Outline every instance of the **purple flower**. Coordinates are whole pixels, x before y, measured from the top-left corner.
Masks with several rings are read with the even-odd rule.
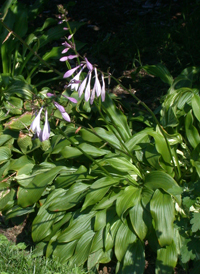
[[[41,107],[38,114],[37,115],[31,124],[30,129],[31,131],[32,129],[32,132],[36,134],[37,137],[39,137],[41,131],[40,124],[41,113],[43,109],[43,107]]]
[[[85,67],[84,65],[79,72],[75,75],[75,77],[71,79],[68,86],[66,87],[70,87],[71,90],[73,90],[77,91],[80,83],[82,82],[78,79],[80,79],[80,76],[82,72]]]
[[[76,67],[67,71],[64,75],[63,78],[67,78],[71,76],[78,68],[82,66],[82,64],[81,64]]]
[[[53,102],[56,107],[61,113],[62,117],[68,122],[71,122],[70,116],[68,114],[65,110],[65,108],[61,105],[59,104],[55,101],[53,101]]]
[[[89,71],[92,71],[93,69],[93,65],[89,62],[87,58],[85,57],[86,64]]]
[[[70,101],[74,103],[77,103],[77,100],[76,99],[72,97],[68,97],[68,96],[62,94],[62,96],[63,96],[69,100]]]
[[[67,55],[69,56],[65,56],[61,58],[60,57],[60,61],[64,62],[63,61],[71,60],[78,57],[78,55]]]
[[[46,109],[45,111],[45,123],[43,129],[42,131],[41,129],[39,136],[38,136],[40,141],[42,142],[48,139],[49,139],[50,133],[50,126],[48,120],[48,113]]]
[[[47,97],[54,97],[55,95],[51,93],[46,93]]]

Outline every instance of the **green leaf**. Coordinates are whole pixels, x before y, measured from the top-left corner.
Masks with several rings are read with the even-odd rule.
[[[97,251],[103,248],[103,234],[104,228],[101,228],[100,230],[96,232],[93,238],[93,239],[90,251],[92,253]]]
[[[199,112],[200,104],[200,97],[198,95],[194,94],[192,98],[192,107],[194,114],[198,120],[199,122],[200,120],[200,110]]]
[[[14,203],[16,192],[14,189],[11,189],[9,192],[8,190],[2,191],[0,193],[0,211],[4,211],[4,209],[5,209],[7,205],[12,204],[10,205],[14,204]]]
[[[33,145],[32,140],[33,139],[29,136],[20,132],[19,135],[19,137],[17,141],[18,145],[23,153],[25,154],[30,150],[31,150]]]
[[[174,203],[170,195],[166,193],[162,192],[158,189],[157,189],[154,194],[150,202],[150,211],[155,224],[155,228],[159,244],[162,247],[166,245],[170,245],[172,243],[174,235],[174,228],[173,224],[175,217]]]
[[[74,256],[70,259],[70,263],[73,265],[77,265],[79,266],[84,264],[84,263],[87,259],[90,253],[91,243],[92,245],[92,240],[95,234],[93,230],[89,230],[78,240]]]
[[[18,130],[26,129],[27,127],[31,125],[32,119],[32,113],[26,112],[25,113],[20,116],[21,117],[15,118],[11,118],[10,121],[4,124],[5,128],[13,129]]]
[[[4,163],[4,162],[9,160],[11,156],[11,152],[9,148],[5,146],[1,146],[3,147],[0,147],[0,164]]]
[[[88,258],[87,263],[87,267],[89,270],[95,266],[97,266],[99,262],[101,257],[102,257],[104,252],[103,253],[103,248],[100,249],[96,251],[91,253]]]
[[[149,143],[149,138],[148,133],[144,130],[141,131],[136,133],[128,140],[127,140],[125,144],[127,148],[131,151],[135,150],[139,150],[141,149],[141,145],[144,144]]]
[[[16,114],[20,114],[22,113],[23,101],[19,98],[14,97],[10,97],[9,100],[4,102],[4,105],[7,111],[9,111],[9,113]]]
[[[102,187],[97,189],[91,189],[87,195],[86,195],[84,203],[82,207],[82,210],[86,209],[87,207],[95,204],[99,202],[106,194],[110,188],[110,186],[104,186],[106,187]]]
[[[117,184],[118,182],[119,184],[119,179],[117,178],[108,177],[104,177],[102,178],[97,180],[91,185],[91,189],[96,189],[108,186],[112,186]]]
[[[47,185],[51,184],[54,179],[63,168],[63,166],[59,166],[52,168],[52,169],[41,174],[36,175],[30,183],[25,187],[19,187],[18,192],[18,204],[23,207],[26,207],[31,205],[38,201],[40,198]]]
[[[12,136],[7,134],[3,134],[1,135],[0,136],[0,146],[2,146],[3,145],[11,139],[12,139]]]
[[[37,214],[37,215],[33,221],[32,226],[32,237],[35,242],[38,242],[44,239],[51,234],[52,230],[52,225],[58,221],[57,217],[58,218],[59,216],[59,219],[64,217],[66,214],[67,213],[59,212],[49,212],[48,209],[49,203],[63,190],[61,189],[56,189],[50,194],[45,202],[40,208]],[[71,218],[71,214],[69,212],[68,215],[68,220]],[[65,220],[66,221],[67,223],[67,220]]]
[[[119,130],[122,136],[125,141],[128,140],[131,136],[131,134],[130,129],[128,125],[126,116],[118,109],[116,107],[114,103],[113,105],[113,102],[108,94],[107,93],[106,99],[102,104],[104,107],[104,109],[108,115],[112,125],[114,122],[115,128],[116,126]],[[119,138],[121,138],[119,135],[118,131],[116,131],[114,127],[112,129],[114,130]]]
[[[188,112],[185,120],[185,129],[186,135],[188,139],[188,140],[193,148],[196,148],[200,142],[200,137],[199,133],[197,129],[193,124],[193,119],[192,110]]]
[[[163,82],[169,84],[167,85],[171,86],[173,82],[173,78],[169,71],[168,70],[165,66],[161,64],[156,64],[158,65],[147,65],[142,67],[146,72],[150,74],[160,78]]]
[[[155,273],[158,274],[162,273],[166,274],[170,274],[173,273],[174,267],[176,266],[177,260],[177,251],[174,242],[172,242],[171,245],[169,245],[163,248],[158,249],[157,254],[156,266],[156,270]]]
[[[23,208],[17,205],[15,206],[6,213],[6,219],[8,219],[24,215],[31,213],[35,211],[33,207],[29,207]]]
[[[200,213],[198,213],[194,212],[192,215],[192,217],[190,221],[190,222],[192,226],[192,232],[196,232],[196,231],[200,230]]]
[[[129,186],[122,190],[121,189],[120,195],[117,199],[116,204],[116,211],[119,217],[121,218],[126,211],[130,208],[137,204],[138,202],[139,199],[140,201],[141,190],[142,189],[131,186]]]
[[[128,160],[126,158],[118,156],[119,157],[113,157],[113,156],[109,158],[104,158],[105,163],[108,164],[117,170],[123,172],[131,172],[131,176],[134,173],[140,177],[142,177],[140,172],[139,169]]]
[[[73,256],[74,252],[75,249],[77,244],[77,240],[75,240],[68,243],[62,244],[61,243],[56,245],[55,250],[54,249],[53,255],[55,259],[60,259],[58,260],[62,263],[64,263],[68,262],[69,259]]]
[[[127,221],[123,222],[125,223],[122,222],[117,232],[115,240],[115,253],[117,260],[121,262],[124,256],[127,251],[129,245],[133,243],[137,240],[137,238],[133,231],[129,228]]]
[[[103,149],[101,149],[86,143],[83,143],[78,146],[79,147],[86,153],[93,157],[99,157],[104,155],[108,153],[110,151]],[[74,147],[66,146],[61,152],[62,156],[67,159],[70,158],[78,157],[78,156],[82,155],[82,153],[79,149]]]
[[[151,217],[148,211],[143,208],[140,201],[134,206],[134,207],[129,210],[129,214],[131,222],[132,225],[134,230],[142,242],[144,240],[146,236],[148,231],[148,227],[147,225],[151,224]]]
[[[89,212],[91,213],[79,215],[76,219],[72,220],[72,221],[68,227],[60,234],[57,239],[58,243],[65,243],[78,239],[87,231],[92,229],[92,218],[94,217],[95,213],[94,211]]]
[[[53,211],[64,211],[74,207],[75,206],[79,203],[79,202],[85,195],[86,190],[89,188],[89,185],[79,182],[75,183],[68,189],[70,190],[63,190],[49,205],[48,210]]]
[[[197,244],[199,247],[199,243],[196,239],[192,238],[188,238],[190,239],[184,239],[183,243],[180,250],[181,258],[181,262],[185,264],[186,263],[190,261],[190,260],[194,260],[196,258],[197,250]]]
[[[181,204],[181,198],[180,194],[181,194],[183,190],[182,189],[170,175],[162,171],[151,171],[151,172],[146,174],[145,179],[145,187],[146,187],[153,190],[160,188],[164,190],[175,198],[179,204],[180,206]]]
[[[60,59],[62,55],[61,53],[62,49],[62,47],[53,47],[52,49],[44,54],[42,58],[44,61],[49,61],[51,59]]]
[[[143,243],[139,240],[137,240],[137,241],[129,245],[124,257],[122,271],[121,273],[126,274],[144,274],[145,262],[144,246]]]
[[[19,97],[23,99],[32,99],[32,95],[34,92],[33,86],[26,83],[22,76],[14,79],[16,80],[13,80],[11,85],[6,89],[6,93],[10,96],[15,95],[13,96],[17,95]]]
[[[95,210],[99,210],[107,208],[109,208],[115,201],[120,195],[120,192],[115,193],[113,190],[111,193],[110,193],[105,197],[96,205],[92,208]]]
[[[79,165],[81,166],[77,169],[73,168],[74,167],[68,168],[70,169],[65,172],[61,172],[63,173],[58,177],[56,178],[55,182],[55,186],[61,188],[66,188],[70,186],[73,183],[78,180],[82,180],[86,179],[88,172],[86,167],[82,165]]]

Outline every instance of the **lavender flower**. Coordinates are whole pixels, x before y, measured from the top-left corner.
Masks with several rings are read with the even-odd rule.
[[[67,78],[71,76],[76,70],[79,70],[77,69],[83,65],[81,64],[76,67],[67,71],[64,75],[63,78]]]
[[[71,60],[78,57],[78,55],[68,55],[70,56],[65,56],[61,58],[60,57],[60,61],[65,62],[63,61]]]
[[[56,107],[61,113],[62,117],[68,122],[71,122],[70,116],[68,114],[65,110],[65,108],[61,105],[59,104],[55,101],[53,101],[53,102]]]
[[[90,102],[92,105],[96,94],[97,97],[101,96],[103,102],[105,99],[105,84],[103,72],[101,75],[102,87],[101,85],[98,77],[98,73],[96,67],[92,67],[94,66],[89,62],[87,58],[85,58],[86,63],[85,65],[81,64],[69,70],[64,74],[63,78],[67,78],[69,77],[77,70],[82,66],[82,67],[78,73],[71,79],[67,87],[68,87],[72,90],[78,91],[79,98],[80,97],[81,97],[83,93],[84,89],[85,91],[85,99],[87,102],[90,98]],[[81,84],[80,80],[80,76],[82,72],[87,66],[88,71],[87,75],[83,81],[82,82]],[[91,80],[92,74],[93,70],[95,74],[95,82],[93,88],[91,93]],[[66,60],[67,57],[62,57],[60,60],[62,59],[62,61]]]

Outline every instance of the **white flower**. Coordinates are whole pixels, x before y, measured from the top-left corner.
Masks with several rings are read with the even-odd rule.
[[[30,131],[31,129],[33,133],[36,133],[36,136],[39,137],[41,130],[40,125],[40,121],[41,113],[43,109],[43,107],[41,107],[38,114],[37,115],[31,124],[30,129]]]
[[[50,126],[48,120],[48,113],[46,109],[45,114],[45,123],[43,129],[42,131],[41,129],[39,136],[38,136],[40,141],[42,142],[48,139],[49,139],[50,133]]]

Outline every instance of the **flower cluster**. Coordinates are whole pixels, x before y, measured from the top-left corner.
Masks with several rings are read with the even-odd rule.
[[[48,120],[48,113],[46,109],[45,112],[45,121],[43,129],[41,129],[40,125],[41,115],[43,108],[44,107],[41,107],[38,114],[37,114],[30,127],[30,130],[34,133],[34,137],[39,139],[42,142],[46,140],[50,137],[50,126]],[[59,110],[63,118],[64,119],[68,122],[72,122],[71,121],[69,114],[66,112],[64,107],[57,102],[53,100],[53,103],[55,107]],[[65,97],[70,101],[74,103],[77,103],[77,100],[74,98],[63,95]],[[47,92],[47,96],[50,97],[54,97],[54,94],[48,93]]]
[[[46,109],[45,112],[45,121],[44,126],[42,131],[40,125],[41,113],[44,107],[41,107],[38,114],[37,114],[35,119],[33,121],[30,127],[30,130],[34,133],[34,137],[37,138],[42,142],[48,139],[50,135],[50,126],[48,120],[48,113]]]
[[[98,76],[97,68],[92,65],[88,60],[86,57],[84,61],[79,65],[69,70],[64,74],[63,78],[67,78],[71,76],[77,71],[79,70],[79,71],[70,81],[68,86],[72,90],[78,91],[79,96],[80,98],[83,93],[85,90],[85,101],[89,101],[89,98],[91,104],[93,103],[95,96],[95,94],[98,98],[101,94],[101,98],[103,102],[105,99],[105,85],[104,76],[102,72],[101,73],[101,78],[102,86],[100,83]],[[65,49],[61,52],[63,53],[67,53],[69,49],[74,49],[74,47],[73,43],[69,42],[69,43],[65,42],[61,45],[65,45]],[[60,61],[65,61],[73,59],[78,57],[77,53],[76,55],[71,55],[65,56],[60,59]],[[80,78],[82,72],[86,67],[88,71],[85,78],[81,83]],[[94,77],[95,79],[93,88],[91,90],[91,84],[92,74],[94,71]]]

